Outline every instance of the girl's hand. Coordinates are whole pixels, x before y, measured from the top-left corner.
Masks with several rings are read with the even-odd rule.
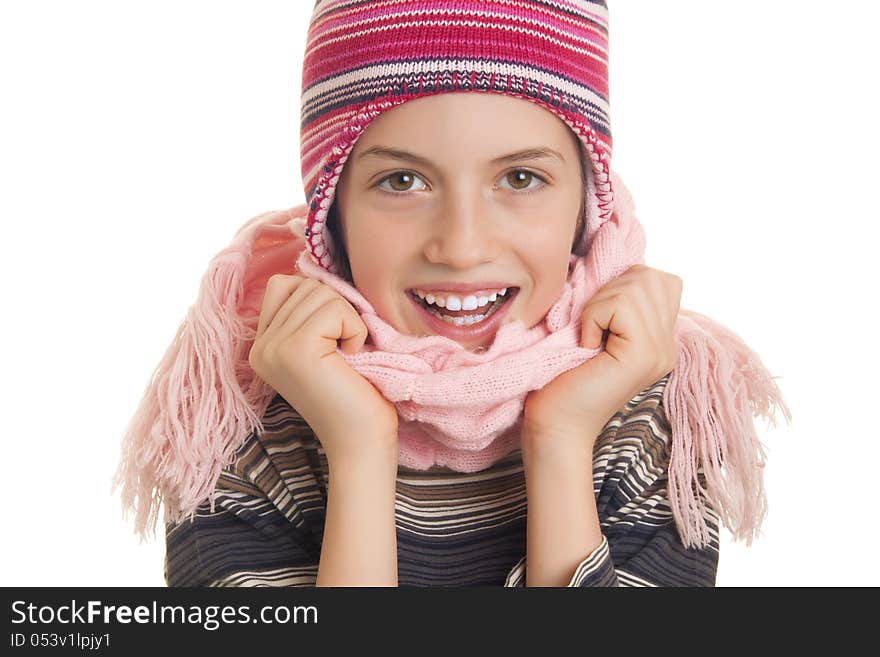
[[[683,282],[680,277],[643,265],[635,265],[603,287],[587,302],[582,314],[581,347],[593,349],[598,348],[607,332],[605,349],[589,360],[557,377],[541,389],[533,391],[527,397],[524,410],[524,434],[533,437],[551,435],[558,438],[572,436],[576,440],[594,441],[607,421],[637,394],[670,372],[677,362],[677,347],[674,335],[674,328],[680,305]]]
[[[366,340],[368,332],[358,313],[349,302],[326,284],[304,276],[275,274],[268,279],[255,340],[249,353],[249,362],[256,374],[284,397],[308,423],[318,436],[330,460],[343,455],[358,458],[383,450],[397,449],[397,410],[372,384],[349,366],[337,351],[337,341],[344,353],[353,354],[360,350]]]

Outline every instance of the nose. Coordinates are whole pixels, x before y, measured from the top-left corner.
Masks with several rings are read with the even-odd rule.
[[[435,264],[443,264],[452,269],[468,270],[495,259],[501,244],[490,211],[484,199],[475,194],[467,198],[455,199],[439,208],[439,215],[431,225],[431,233],[425,245],[424,252],[427,260]]]

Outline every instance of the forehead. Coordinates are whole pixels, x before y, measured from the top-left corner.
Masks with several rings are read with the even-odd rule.
[[[483,92],[447,92],[408,101],[381,114],[368,125],[355,144],[351,157],[357,158],[366,151],[377,146],[407,151],[411,153],[441,153],[455,150],[460,157],[475,157],[488,162],[499,155],[519,150],[543,146],[561,153],[566,161],[574,159],[578,148],[578,137],[559,117],[537,103],[503,94]]]

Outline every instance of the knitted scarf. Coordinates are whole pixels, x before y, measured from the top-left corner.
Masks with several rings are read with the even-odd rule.
[[[359,354],[339,354],[397,407],[401,464],[419,469],[438,464],[464,473],[485,468],[517,447],[525,396],[599,353],[579,346],[581,311],[594,292],[635,264],[643,264],[645,238],[628,191],[611,170],[611,138],[608,101],[608,11],[604,0],[451,2],[447,0],[392,0],[380,3],[317,0],[308,33],[302,79],[301,164],[306,203],[289,210],[262,214],[248,221],[209,265],[196,301],[157,368],[123,439],[123,454],[113,487],[121,484],[123,509],[136,511],[136,526],[141,535],[154,526],[163,501],[166,522],[177,522],[207,499],[214,505],[216,480],[250,433],[264,431],[261,419],[276,392],[257,377],[248,363],[267,279],[273,274],[298,272],[330,285],[358,310],[370,335]],[[444,336],[403,336],[379,317],[368,301],[339,275],[329,217],[340,173],[357,139],[378,115],[412,99],[447,92],[499,93],[538,104],[564,121],[579,139],[586,162],[585,231],[573,252],[563,293],[538,325],[527,328],[521,320],[502,325],[487,350],[472,352]],[[773,379],[758,358],[736,334],[699,313],[681,309],[675,328],[679,359],[663,391],[663,405],[672,430],[667,489],[678,532],[686,546],[709,544],[705,504],[711,504],[735,538],[753,539],[766,513],[763,472],[766,455],[752,422],[760,414],[775,425],[774,409],[781,408],[790,423],[790,414]]]
[[[122,485],[123,509],[136,511],[136,525],[143,538],[148,527],[154,530],[160,504],[165,503],[165,521],[177,522],[207,499],[214,503],[214,487],[222,468],[234,460],[235,452],[252,432],[263,433],[262,415],[277,392],[256,376],[248,362],[267,280],[274,273],[311,275],[337,290],[359,311],[370,335],[359,354],[340,353],[349,365],[372,383],[399,411],[400,463],[421,470],[437,464],[465,473],[485,468],[518,447],[525,395],[600,352],[579,347],[581,310],[588,299],[609,280],[643,259],[645,239],[629,192],[619,178],[612,173],[616,196],[612,220],[603,225],[586,257],[572,256],[565,288],[542,322],[529,329],[519,320],[501,326],[488,350],[476,354],[444,336],[417,337],[400,334],[375,313],[368,301],[344,281],[314,264],[303,244],[305,206],[258,215],[241,227],[230,245],[213,258],[202,280],[198,297],[159,364],[123,440],[123,453],[113,486]],[[677,528],[685,545],[706,545],[709,541],[704,504],[710,503],[736,538],[753,539],[767,511],[762,475],[766,456],[752,419],[760,415],[775,425],[775,410],[780,408],[790,423],[790,413],[777,386],[759,359],[736,334],[701,314],[681,308],[676,327],[679,358],[664,390],[663,403],[672,431],[671,460],[668,473],[668,493]],[[699,472],[705,474],[706,488],[700,483]]]

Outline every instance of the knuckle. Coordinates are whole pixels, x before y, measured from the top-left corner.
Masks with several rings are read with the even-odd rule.
[[[286,370],[291,371],[294,365],[298,360],[295,355],[302,352],[302,348],[299,345],[298,333],[296,331],[278,342],[272,350],[271,357],[271,362],[277,365],[284,361]]]
[[[267,288],[270,287],[274,288],[279,287],[287,287],[293,282],[307,280],[302,275],[290,275],[279,273],[273,273],[267,280]]]
[[[289,369],[287,365],[280,367],[283,361],[291,362],[290,359],[285,359],[285,354],[289,351],[294,353],[298,352],[298,348],[290,346],[291,339],[282,340],[270,346],[267,346],[263,353],[263,359],[267,371],[271,371],[276,372],[280,370]]]
[[[268,279],[266,284],[267,288],[274,288],[278,286],[283,283],[284,279],[284,275],[277,273],[271,275]]]
[[[336,292],[331,290],[333,295],[330,300],[330,303],[333,304],[335,312],[348,312],[351,308],[350,303],[344,298]]]
[[[262,366],[262,353],[255,343],[251,348],[248,354],[248,362],[251,367],[254,371],[260,370]]]

